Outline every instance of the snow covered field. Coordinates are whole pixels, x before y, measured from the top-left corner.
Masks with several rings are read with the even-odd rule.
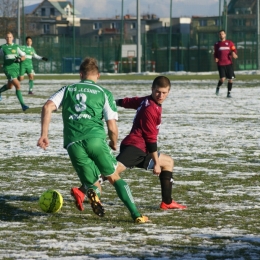
[[[260,133],[259,129],[260,109],[260,82],[256,81],[249,82],[235,81],[232,93],[233,98],[226,99],[226,86],[222,86],[219,97],[215,96],[216,81],[173,81],[170,95],[163,105],[163,122],[160,130],[159,145],[161,152],[171,155],[175,159],[173,199],[188,206],[187,211],[163,211],[159,210],[160,198],[159,180],[148,172],[133,169],[126,171],[122,176],[129,184],[140,211],[151,219],[152,223],[141,225],[133,224],[128,212],[117,198],[113,188],[106,182],[103,187],[103,203],[106,209],[106,216],[101,219],[95,216],[87,203],[84,212],[77,211],[69,194],[70,188],[79,184],[77,177],[69,162],[66,152],[62,147],[62,124],[60,112],[53,114],[50,130],[50,146],[47,151],[39,150],[36,145],[40,132],[40,109],[48,97],[62,86],[75,81],[35,80],[34,96],[27,96],[27,80],[23,81],[24,99],[31,109],[24,114],[21,110],[13,90],[3,93],[3,99],[0,103],[0,157],[1,161],[0,170],[0,259],[122,259],[126,260],[147,259],[151,260],[164,259],[260,259],[260,182],[259,178],[260,162]],[[111,90],[116,98],[150,94],[151,81],[146,80],[140,81],[100,80],[99,84]],[[42,213],[37,205],[38,197],[46,188],[54,188],[60,191],[64,198],[64,206],[58,214],[52,215]],[[135,112],[119,108],[119,120],[120,140],[128,133]],[[1,86],[6,81],[0,81]]]

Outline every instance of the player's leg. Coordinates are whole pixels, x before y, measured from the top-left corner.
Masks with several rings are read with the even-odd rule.
[[[24,80],[24,77],[26,69],[25,65],[23,62],[19,64],[20,66],[18,79],[20,82]]]
[[[17,78],[13,78],[12,83],[15,86],[16,90],[16,95],[21,105],[23,111],[27,110],[28,109],[30,108],[24,103],[22,93],[20,89],[20,83],[18,79]]]
[[[233,82],[233,78],[234,80],[235,76],[232,64],[231,64],[227,66],[226,67],[226,72],[228,81],[227,88],[227,97],[230,98],[231,98],[231,93]]]
[[[160,208],[165,210],[170,209],[186,209],[187,207],[183,205],[179,204],[172,199],[173,173],[174,164],[174,160],[169,156],[164,154],[158,153],[160,166],[161,166],[161,172],[159,176],[161,187],[162,203],[161,201]],[[152,170],[154,166],[154,163],[149,153],[147,156],[142,167],[148,170]]]
[[[225,79],[225,73],[224,66],[218,66],[219,78],[219,79],[216,89],[216,95],[219,95],[220,86],[224,83]]]
[[[2,96],[1,93],[7,91],[7,90],[12,88],[13,84],[12,86],[11,77],[11,75],[9,75],[8,71],[4,70],[4,72],[8,80],[7,84],[4,84],[0,89],[0,101],[2,100]]]
[[[32,69],[28,75],[29,79],[29,87],[28,94],[33,94],[34,80],[34,72]]]
[[[91,154],[92,154],[96,164],[103,176],[105,176],[108,180],[114,187],[116,191],[118,196],[130,212],[131,216],[135,222],[140,223],[144,223],[148,221],[147,217],[141,215],[138,210],[135,203],[129,186],[124,180],[120,178],[119,174],[127,168],[121,163],[119,161],[118,163],[106,141],[98,138],[93,138],[90,140],[88,140],[89,147],[91,150]],[[98,142],[100,145],[98,146]]]
[[[67,150],[72,164],[80,180],[82,187],[79,189],[75,187],[71,189],[71,195],[74,197],[77,208],[81,211],[85,210],[84,209],[83,203],[86,195],[88,195],[92,208],[95,214],[99,216],[104,216],[104,209],[100,201],[101,191],[101,187],[98,181],[100,173],[99,170],[92,159],[91,159],[86,150],[84,141],[80,141],[72,144],[67,147]]]

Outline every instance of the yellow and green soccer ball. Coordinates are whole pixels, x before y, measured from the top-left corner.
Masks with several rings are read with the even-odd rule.
[[[63,204],[63,198],[61,194],[58,191],[54,190],[47,190],[40,196],[39,201],[39,205],[42,210],[43,211],[47,213],[54,213],[58,212],[61,208]]]

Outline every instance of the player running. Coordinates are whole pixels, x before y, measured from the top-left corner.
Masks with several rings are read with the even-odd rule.
[[[20,65],[20,72],[19,81],[21,81],[24,79],[24,75],[25,73],[28,75],[29,79],[29,89],[28,94],[33,94],[34,80],[34,76],[35,74],[33,69],[33,65],[32,58],[38,59],[39,60],[48,61],[48,58],[47,58],[37,55],[35,50],[32,46],[32,39],[29,35],[27,38],[26,36],[26,45],[20,47],[22,51],[26,53],[26,58]]]
[[[62,105],[62,109],[64,142],[64,147],[67,151],[73,166],[76,171],[84,189],[72,188],[71,193],[75,200],[77,208],[82,211],[85,196],[86,194],[95,214],[101,217],[104,216],[104,209],[100,201],[101,187],[99,181],[100,171],[105,176],[114,187],[119,197],[131,213],[131,216],[136,223],[143,223],[148,222],[148,218],[140,214],[135,204],[129,187],[125,181],[120,178],[119,173],[126,169],[124,166],[116,160],[110,148],[117,150],[118,130],[116,122],[118,115],[114,99],[112,93],[106,89],[96,84],[96,82],[100,76],[96,60],[92,58],[86,58],[80,66],[80,75],[81,81],[77,83],[63,87],[48,100],[43,107],[42,112],[42,119],[41,136],[38,141],[37,145],[44,149],[49,145],[48,134],[49,125],[52,112],[56,110]],[[105,119],[108,131],[110,141],[107,145],[103,119]]]
[[[25,59],[25,53],[20,49],[19,45],[13,43],[13,39],[14,39],[13,35],[11,32],[7,32],[6,35],[6,44],[1,45],[0,54],[4,58],[3,69],[8,81],[1,89],[0,87],[0,100],[2,100],[2,98],[1,93],[10,89],[14,86],[15,86],[16,90],[16,95],[21,105],[23,111],[27,110],[29,108],[26,104],[25,106],[20,88],[20,83],[18,79],[19,75],[19,72],[20,68],[19,63]]]
[[[220,30],[219,32],[219,36],[220,40],[214,44],[214,57],[218,67],[219,75],[220,78],[216,89],[216,95],[219,95],[219,89],[220,87],[224,82],[226,78],[228,79],[227,92],[227,98],[231,98],[232,83],[232,79],[236,78],[235,77],[235,76],[232,63],[232,58],[237,59],[238,57],[236,48],[233,42],[229,40],[226,40],[226,34],[224,30]]]

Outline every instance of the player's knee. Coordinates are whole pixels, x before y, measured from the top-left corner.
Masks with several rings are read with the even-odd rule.
[[[110,176],[106,176],[109,182],[113,185],[116,181],[120,179],[119,173],[115,172],[111,175]]]
[[[172,171],[174,166],[174,162],[173,158],[167,155],[164,155],[164,162],[162,166],[162,170],[165,170]]]
[[[169,166],[172,170],[174,167],[174,162],[173,158],[169,156]]]

